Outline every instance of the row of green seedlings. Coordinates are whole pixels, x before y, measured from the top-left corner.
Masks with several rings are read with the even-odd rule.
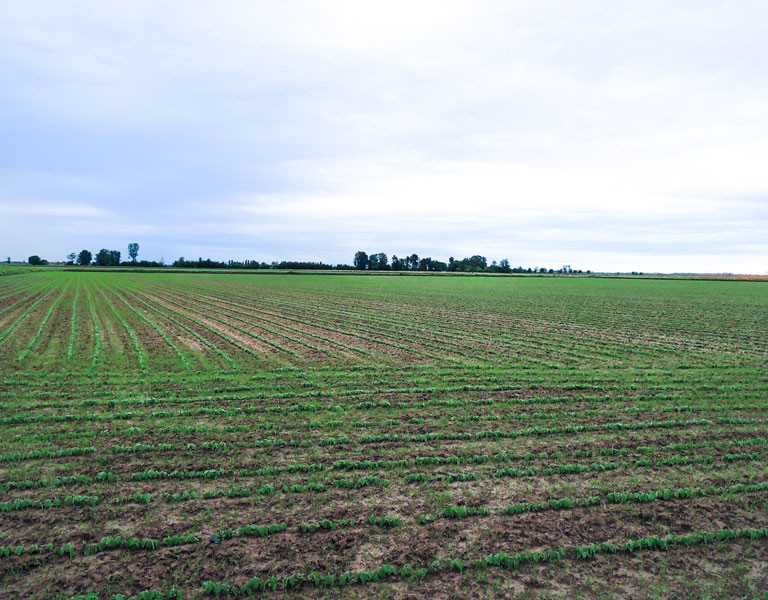
[[[67,284],[61,293],[49,307],[34,336],[25,349],[18,355],[17,360],[20,362],[32,351],[40,339],[46,325],[54,311],[64,296],[70,284]]]
[[[337,460],[332,465],[332,469],[343,470],[397,469],[412,465],[483,464],[490,462],[506,462],[516,460],[532,460],[538,457],[532,453],[520,454],[503,453],[492,455],[418,457],[414,459],[363,461]],[[61,485],[74,485],[113,480],[118,478],[113,474],[101,472],[95,477],[85,476],[55,477],[50,479],[11,481],[3,483],[0,489],[26,489],[40,487],[55,487]],[[540,470],[535,467],[529,467],[525,469],[507,468],[497,471],[497,476],[529,476],[581,472],[588,470],[610,470],[616,467],[615,463],[594,463],[590,465],[560,465]],[[211,469],[203,471],[158,471],[151,469],[146,471],[134,473],[131,478],[135,481],[173,479],[218,479],[226,474],[224,470]],[[265,468],[253,470],[242,469],[236,472],[237,476],[260,476],[296,472],[309,472],[320,471],[326,468],[323,463],[309,463]],[[658,461],[660,465],[679,465],[712,463],[714,457],[704,456],[692,458],[671,456]],[[726,462],[759,460],[763,457],[758,453],[728,453],[721,458]],[[446,482],[474,480],[474,474],[450,474],[440,477]],[[406,474],[406,482],[428,481],[435,478],[423,473]],[[675,444],[663,447],[664,451],[692,449],[696,444]],[[349,480],[342,479],[336,483],[336,487],[360,487],[375,482],[369,481],[349,486]],[[765,444],[765,438],[755,438],[747,441],[739,441],[738,445]],[[601,455],[620,455],[624,449],[602,449]],[[637,467],[647,467],[653,465],[649,459],[640,459],[633,464]],[[654,452],[652,447],[637,447],[641,453]],[[299,487],[291,491],[324,491],[320,489],[305,490]],[[591,451],[580,451],[576,452],[587,456]]]
[[[546,436],[602,431],[610,431],[654,429],[687,428],[713,424],[712,420],[704,419],[684,420],[652,421],[629,423],[611,423],[596,425],[576,425],[548,428],[535,427],[514,431],[502,431],[494,430],[473,432],[435,432],[420,434],[375,434],[362,436],[356,440],[349,441],[343,438],[325,438],[319,442],[276,439],[267,438],[254,443],[256,447],[285,445],[295,445],[301,447],[311,447],[317,445],[345,445],[351,443],[359,443],[363,444],[388,442],[421,443],[433,441],[449,441],[479,439],[516,439],[521,437]],[[48,415],[26,416],[18,415],[0,418],[0,424],[12,424],[43,421],[60,422],[83,420],[101,421],[111,419],[134,419],[137,415],[129,413],[113,413],[108,416],[99,414],[69,415]],[[763,423],[763,420],[753,419],[754,423]]]
[[[90,544],[86,542],[83,543],[83,555],[88,556],[101,552],[114,549],[139,550],[144,549],[153,550],[162,547],[173,547],[192,544],[199,544],[200,538],[195,535],[167,536],[161,539],[126,537],[118,535],[104,537],[99,542]]]
[[[549,476],[555,474],[570,474],[586,472],[599,472],[616,469],[620,466],[624,468],[631,467],[640,468],[656,466],[677,466],[700,465],[710,465],[716,463],[716,458],[712,456],[680,457],[671,456],[655,461],[648,459],[640,459],[632,463],[625,462],[618,465],[614,462],[604,463],[593,463],[588,465],[572,464],[565,464],[542,468],[531,466],[521,469],[510,467],[500,469],[495,473],[495,477],[526,477]],[[740,453],[738,454],[727,454],[720,458],[723,462],[730,463],[741,461],[762,461],[763,455],[759,453]]]
[[[37,434],[33,437],[43,439],[63,436],[68,438],[75,437],[92,437],[98,435],[113,435],[117,434],[125,436],[149,434],[192,434],[196,435],[209,433],[216,435],[222,432],[242,432],[260,429],[272,429],[273,425],[269,423],[258,423],[246,425],[227,425],[223,427],[215,427],[204,425],[177,425],[147,430],[146,428],[134,426],[126,428],[121,428],[117,433],[109,430],[91,431],[77,433],[67,432],[63,434]],[[257,447],[279,445],[304,445],[295,440],[270,439],[270,438],[255,441]],[[99,415],[50,415],[52,421],[68,421],[89,418],[89,420],[99,420]],[[118,419],[131,419],[138,415],[128,412],[126,413],[113,413],[112,417]],[[481,437],[498,437],[498,432],[478,432],[474,435]],[[211,412],[220,413],[221,409],[200,409],[194,412]],[[462,439],[471,439],[472,433],[462,433]],[[532,428],[527,434],[537,433],[537,428]],[[16,439],[25,439],[30,436],[17,435]],[[370,436],[363,436],[367,441],[376,440]],[[538,433],[552,433],[552,429],[544,431],[539,430]],[[162,416],[173,416],[173,413],[163,413]],[[8,417],[3,419],[17,419],[17,417]],[[151,413],[153,417],[162,413]],[[692,422],[680,422],[690,424]],[[753,422],[763,422],[758,420]],[[751,420],[749,424],[754,424]]]
[[[263,422],[237,425],[226,425],[219,427],[204,425],[177,425],[148,429],[135,426],[121,429],[117,431],[104,429],[98,431],[66,432],[54,432],[30,434],[17,434],[13,439],[17,441],[48,440],[61,437],[72,438],[121,435],[126,436],[150,434],[157,435],[184,433],[198,435],[202,433],[217,435],[222,432],[239,433],[262,430],[269,431],[276,429],[276,424]],[[226,413],[227,409],[202,407],[190,412],[185,411],[184,415],[189,414],[193,415],[210,414],[221,416],[222,412]],[[367,427],[392,425],[394,421],[377,421],[359,422],[348,424],[352,427]],[[315,422],[302,423],[302,427],[327,427],[331,425],[344,425],[343,421],[336,420],[323,423]],[[154,419],[179,417],[179,413],[166,411],[153,411],[150,416]],[[141,413],[121,413],[123,418],[146,416]],[[408,423],[422,424],[425,420],[413,417],[407,420]],[[327,408],[333,412],[343,412],[341,405]],[[144,403],[157,403],[158,399],[143,399]],[[68,420],[66,415],[56,415],[61,419]],[[250,412],[246,409],[236,409],[245,413]],[[292,443],[284,440],[278,440],[282,443]],[[84,405],[93,401],[83,401]]]
[[[63,499],[57,498],[41,500],[21,499],[16,499],[6,502],[0,502],[0,512],[7,512],[31,509],[50,509],[65,506],[96,506],[100,500],[98,496],[78,495],[70,495]]]
[[[368,411],[373,408],[380,408],[391,409],[392,405],[387,401],[376,402],[369,402],[344,407],[336,405],[331,406],[306,403],[284,406],[278,406],[265,408],[261,405],[224,408],[200,407],[191,410],[169,411],[156,411],[149,415],[155,418],[162,416],[172,417],[189,416],[204,414],[214,414],[220,416],[236,416],[245,414],[277,412],[298,412],[305,411],[309,412],[326,411],[339,413],[347,412],[351,407]],[[6,418],[15,423],[45,420],[56,420],[64,417],[70,420],[106,420],[112,418],[112,415],[38,415],[31,417],[19,414]],[[752,423],[754,419],[743,419],[727,418],[718,420],[721,424]],[[444,404],[481,403],[470,399],[469,401],[431,401],[426,404]],[[157,399],[142,399],[133,400],[134,403],[159,403]],[[414,408],[413,404],[399,403],[397,409],[410,409]],[[83,406],[97,404],[92,399],[81,402]],[[174,398],[175,402],[196,401],[196,399],[182,399]],[[142,412],[133,414],[137,418],[149,416]],[[264,424],[274,429],[273,424]],[[743,408],[752,408],[750,405]],[[727,407],[729,411],[733,407]]]
[[[51,288],[27,308],[20,316],[16,318],[4,332],[0,334],[0,342],[6,339],[14,330],[32,311],[40,303],[53,292],[55,288]]]
[[[145,504],[150,504],[152,500],[151,494],[142,492],[138,492],[128,496],[118,497],[113,499],[111,503],[120,505],[128,503]]]
[[[606,542],[570,548],[555,548],[539,552],[525,551],[514,554],[502,552],[465,564],[459,559],[442,559],[431,562],[424,569],[407,565],[400,567],[385,565],[371,571],[344,572],[337,577],[333,574],[312,572],[308,574],[298,573],[283,578],[271,577],[266,578],[256,577],[239,586],[221,582],[205,581],[202,588],[204,594],[212,596],[250,596],[257,593],[281,589],[286,591],[305,586],[318,588],[345,587],[351,585],[373,583],[396,579],[414,580],[423,578],[430,574],[454,571],[462,572],[469,569],[484,570],[491,568],[501,568],[507,570],[516,570],[527,564],[550,563],[571,557],[582,560],[590,559],[600,554],[632,554],[642,551],[666,551],[674,547],[691,547],[741,539],[760,540],[768,538],[768,528],[735,530],[725,529],[713,533],[701,532],[685,535],[670,534],[664,537],[651,536],[619,543]]]
[[[93,328],[94,348],[90,368],[94,370],[101,356],[102,338],[102,329],[96,314],[90,290],[86,287],[86,294],[89,317],[90,317]]]
[[[21,460],[35,458],[53,458],[89,454],[95,451],[94,446],[84,448],[72,448],[55,451],[35,451],[22,454],[16,453],[0,456],[0,460]],[[407,458],[399,461],[352,461],[340,460],[333,463],[333,469],[342,469],[395,468],[408,466]],[[132,446],[114,446],[113,451],[118,452],[138,452],[150,450],[178,450],[177,446],[173,444],[161,444],[155,445],[138,443]],[[714,463],[714,457],[668,457],[658,462],[662,466]],[[226,443],[210,442],[204,442],[200,444],[187,444],[187,449],[194,451],[199,449],[220,451],[226,449]],[[762,457],[756,453],[737,453],[724,455],[725,462],[733,462],[739,460],[758,460]],[[609,448],[600,450],[601,455],[610,455],[617,456],[626,453],[628,449],[619,449]],[[634,464],[638,467],[645,467],[653,465],[649,459],[641,459]],[[523,460],[537,458],[531,452],[524,455],[514,455],[514,459]],[[591,451],[576,451],[576,455],[590,455]],[[647,452],[653,450],[647,447],[639,447],[638,451]],[[337,439],[326,444],[340,443]],[[511,472],[505,474],[513,476]],[[551,457],[556,457],[554,452]],[[513,459],[511,454],[508,459]]]
[[[95,447],[90,446],[88,447],[78,447],[62,449],[53,451],[49,450],[35,450],[22,453],[18,452],[0,455],[0,462],[16,462],[25,460],[42,459],[50,459],[66,457],[89,455],[97,451]]]
[[[523,469],[503,468],[496,472],[497,477],[523,477],[611,470],[618,468],[613,462],[584,465],[559,465],[542,469],[532,466]],[[131,478],[137,480],[192,479],[217,479],[225,475],[225,471],[212,469],[204,471],[160,471],[150,470],[133,474]],[[113,479],[109,474],[101,472],[96,478],[78,476],[48,481],[41,480],[35,481],[9,482],[5,484],[6,489],[13,487],[18,489],[73,484],[82,484]],[[417,457],[414,462],[420,465],[432,465],[474,463],[508,460],[518,455],[499,454],[494,456],[484,455],[465,457]],[[204,493],[204,499],[226,496],[233,497],[243,497],[276,493],[276,489],[266,483],[259,488],[246,488],[238,486]],[[312,472],[324,469],[322,462],[252,470],[237,471],[237,476],[266,475],[290,472]],[[395,461],[337,461],[332,465],[336,469],[357,469],[400,468],[412,463],[406,459]],[[447,483],[477,480],[477,473],[450,473],[435,477],[424,473],[412,473],[404,476],[407,483],[431,481],[438,479]],[[372,485],[388,486],[389,481],[375,476],[367,476],[356,479],[341,478],[334,481],[333,487],[358,489]],[[327,490],[326,484],[312,483],[306,485],[296,484],[281,487],[284,493],[323,492]],[[713,462],[712,457],[668,457],[658,463],[664,465],[675,465]],[[723,458],[727,463],[742,460],[759,460],[763,457],[757,453],[726,454]],[[115,500],[121,502],[149,503],[148,494],[136,494],[130,497]],[[169,502],[193,499],[196,495],[173,494],[168,497]],[[636,467],[651,466],[650,460],[642,459],[634,463]]]
[[[605,497],[609,503],[647,503],[657,501],[713,496],[743,494],[768,491],[768,483],[757,484],[738,484],[728,487],[711,486],[706,488],[687,487],[674,490],[666,489],[644,492],[608,492]],[[597,495],[575,500],[570,498],[552,499],[544,502],[522,503],[507,506],[502,510],[503,514],[510,516],[526,513],[532,513],[550,510],[562,510],[599,505],[603,503]],[[483,507],[447,506],[438,514],[421,515],[417,519],[417,523],[423,525],[441,518],[459,519],[474,516],[485,516],[491,514],[490,509]]]
[[[203,499],[211,499],[223,497],[236,498],[242,498],[265,495],[272,495],[279,491],[286,494],[301,493],[321,493],[327,491],[328,487],[324,484],[318,483],[310,483],[306,484],[299,484],[285,485],[280,488],[276,488],[268,484],[264,484],[257,488],[234,486],[206,492],[202,494]],[[359,489],[371,486],[378,486],[385,487],[389,485],[389,480],[373,476],[365,476],[355,480],[343,479],[335,480],[333,484],[335,488],[348,489]],[[184,491],[186,492],[166,494],[167,503],[176,503],[194,500],[199,497],[198,492],[192,491]]]
[[[337,438],[326,438],[316,441],[305,440],[301,441],[267,438],[254,442],[254,447],[293,446],[306,447],[393,442],[412,443],[424,443],[434,441],[462,441],[485,439],[516,439],[522,437],[547,436],[602,431],[633,431],[660,428],[664,429],[675,428],[688,428],[714,424],[708,419],[653,421],[634,423],[610,423],[598,425],[581,425],[545,428],[536,427],[515,431],[506,431],[492,430],[473,432],[435,432],[419,434],[375,434],[365,435],[353,440],[345,437]],[[762,423],[765,421],[756,419],[753,423]]]
[[[80,282],[78,281],[76,288],[71,310],[70,325],[70,333],[66,355],[67,361],[71,361],[73,357],[75,348],[75,343],[77,335],[77,304],[80,292]]]
[[[426,465],[439,466],[443,465],[482,464],[493,462],[506,462],[520,460],[535,460],[555,455],[546,455],[503,453],[492,455],[487,454],[467,456],[426,456],[413,459],[363,461],[340,460],[334,461],[331,467],[335,470],[365,470],[398,469],[413,465],[420,466]],[[576,472],[610,470],[617,468],[615,463],[594,463],[590,465],[558,465],[541,470],[541,474],[548,475],[559,473],[572,473]],[[440,477],[429,476],[425,473],[413,473],[406,476],[406,482],[425,481],[440,479],[448,481],[468,481],[476,479],[475,474],[450,474]],[[692,459],[685,457],[668,457],[659,462],[664,465],[703,463],[715,462],[713,457],[697,457]],[[762,455],[755,453],[741,453],[739,454],[726,454],[723,458],[727,463],[739,460],[759,460]],[[262,469],[254,471],[237,471],[238,475],[271,475],[284,472],[281,467]],[[534,474],[540,472],[535,466],[526,471],[511,469],[498,471],[499,476],[508,475],[513,476],[517,473]],[[605,456],[616,456],[629,452],[625,449],[606,448],[599,453]],[[322,470],[326,467],[321,463],[311,463],[312,471]],[[634,466],[650,466],[650,462],[642,458]],[[576,451],[579,456],[591,456],[593,451]]]
[[[185,536],[169,536],[160,540],[148,538],[141,539],[133,537],[107,536],[95,544],[84,543],[83,554],[87,556],[100,552],[117,548],[131,550],[152,550],[162,547],[172,547],[200,543],[200,537],[193,535]],[[230,528],[220,530],[208,539],[212,542],[217,543],[235,536],[264,537],[287,531],[287,525],[284,523],[264,525],[251,524],[234,529]],[[355,524],[355,519],[344,519],[334,522],[326,519],[316,523],[301,523],[298,530],[304,533],[316,531],[322,529],[334,530],[338,527],[346,527]],[[391,528],[401,526],[403,521],[394,517],[378,517],[372,514],[368,519],[371,525],[383,528]],[[69,555],[74,556],[74,550],[69,544],[67,549],[73,552]]]
[[[425,456],[412,459],[386,460],[387,459],[354,461],[343,459],[332,462],[332,468],[336,470],[363,470],[398,469],[413,466],[429,465],[434,466],[448,465],[477,464],[540,460],[551,458],[560,458],[567,453],[562,452],[541,453],[526,452],[521,454],[515,453],[506,453],[460,456],[455,455],[445,456]],[[676,444],[656,448],[645,446],[637,447],[637,451],[642,453],[678,451],[693,449],[699,446],[729,446],[733,445],[744,446],[766,444],[765,438],[755,438],[749,440],[734,442],[736,441]],[[602,448],[596,453],[602,456],[623,456],[631,451],[625,448]],[[571,453],[576,457],[582,458],[595,456],[595,450],[576,450]],[[730,462],[746,455],[740,454],[728,455],[726,460]],[[315,463],[317,471],[325,467],[321,463]],[[410,480],[417,481],[422,481],[427,479],[419,476]]]
[[[280,489],[266,484],[258,488],[252,488],[236,486],[219,490],[204,492],[203,499],[210,499],[224,496],[233,497],[245,497],[257,495],[270,495],[279,490],[285,493],[317,493],[327,491],[327,485],[319,483],[283,485]],[[117,476],[111,473],[101,472],[95,477],[80,475],[61,478],[34,480],[11,481],[4,484],[4,489],[31,489],[45,487],[55,487],[67,485],[82,485],[100,482],[117,480]],[[132,480],[194,479],[192,478],[217,479],[224,474],[223,470],[161,472],[152,470],[133,474]],[[334,481],[334,488],[358,489],[370,486],[387,486],[390,481],[374,476],[365,476],[357,479],[348,479],[344,478]],[[145,504],[151,502],[151,494],[139,492],[131,496],[113,499],[114,504],[133,502]],[[198,492],[168,493],[165,498],[168,503],[182,502],[198,498]],[[316,465],[293,465],[268,469],[282,472],[317,471]],[[18,500],[8,503],[12,506],[1,510],[19,510],[27,506],[38,506],[38,501],[24,500]],[[47,501],[40,501],[41,508],[49,508]],[[241,475],[251,474],[244,471]],[[17,502],[17,508],[12,507]]]
[[[97,288],[105,303],[123,327],[128,335],[131,344],[134,349],[138,366],[141,371],[146,371],[146,357],[144,351],[133,330],[126,321],[120,311],[118,311],[101,288]]]
[[[124,436],[151,434],[160,435],[181,433],[194,435],[207,434],[219,435],[223,432],[245,432],[253,430],[269,430],[275,427],[273,423],[259,423],[246,425],[229,425],[222,427],[179,425],[154,429],[150,431],[139,427],[122,428],[118,433],[109,430],[36,434],[32,436],[16,435],[14,440],[41,439],[51,439],[55,437],[78,438],[94,437],[99,435],[110,436],[117,434]],[[114,445],[113,452],[143,452],[152,451],[179,450],[178,446],[160,443],[156,446],[149,444],[138,443],[131,445]],[[255,445],[260,447],[284,444],[294,446],[309,445],[308,441],[266,439],[257,441]],[[200,447],[210,450],[223,450],[227,447],[220,442],[204,442]],[[327,438],[322,445],[333,445],[348,441],[346,438]],[[165,417],[174,415],[170,413],[155,412],[153,415]],[[187,450],[197,450],[196,444],[187,444]],[[362,426],[368,424],[362,423],[354,423],[350,426]],[[410,419],[409,421],[423,421],[423,419]],[[342,421],[332,421],[328,423],[338,424]],[[724,445],[732,444],[732,441],[725,441]],[[710,442],[703,445],[710,445],[716,442]],[[601,449],[601,454],[608,449]],[[247,445],[244,442],[238,445]],[[216,411],[220,409],[210,409]],[[312,423],[307,425],[316,425]]]
[[[657,427],[663,428],[710,424],[709,420],[702,419],[691,421],[673,421],[632,423],[630,424],[614,423],[595,425],[568,426],[563,428],[540,428],[536,427],[516,432],[483,431],[473,434],[468,432],[410,435],[387,434],[363,436],[358,440],[362,443],[373,443],[383,441],[428,441],[434,439],[468,439],[492,437],[503,437],[512,438],[531,435],[547,435],[602,430],[629,429],[633,430]],[[114,413],[108,416],[91,414],[81,415],[49,415],[30,417],[19,415],[11,417],[3,417],[0,421],[10,424],[43,420],[58,422],[62,421],[119,419],[136,418],[142,414],[126,413]],[[332,445],[350,442],[345,438],[325,438],[315,443],[307,441],[300,443],[295,440],[267,439],[256,442],[256,446],[291,445],[310,446],[315,444],[320,445]],[[763,423],[758,419],[730,419],[719,419],[720,424],[748,424]],[[219,414],[230,412],[225,409],[213,408],[195,409],[192,414],[209,413]],[[173,416],[173,413],[163,413],[164,416]],[[243,409],[238,409],[234,412],[239,412]]]
[[[256,392],[256,397],[251,390],[246,396],[232,394],[226,395],[216,394],[223,400],[242,400],[247,398],[270,399],[278,399],[308,397],[348,396],[393,393],[404,393],[411,394],[445,392],[480,391],[500,391],[519,390],[521,386],[517,384],[495,385],[459,385],[435,387],[414,386],[406,387],[373,388],[369,386],[350,390],[324,390],[316,388],[309,392],[281,392],[277,394],[271,393]],[[492,400],[488,399],[459,401],[455,400],[444,401],[440,400],[408,404],[402,402],[397,404],[397,408],[430,406],[442,402],[462,402],[468,404],[485,402],[489,404],[496,403],[503,404],[550,403],[550,397],[531,398],[520,399],[516,398]],[[635,400],[646,400],[655,402],[661,400],[675,400],[678,396],[667,394],[653,396],[632,398]],[[580,396],[579,401],[613,401],[611,397],[599,396]],[[482,379],[491,383],[503,381],[508,381],[508,377],[501,376],[483,376]],[[661,391],[674,389],[674,386],[665,385],[653,388]],[[66,392],[51,392],[46,396],[66,396]],[[141,399],[134,398],[125,400],[125,402],[141,402]],[[590,387],[579,386],[573,389],[598,389]],[[445,379],[451,379],[451,375],[446,375]],[[565,403],[572,399],[563,399]],[[93,393],[98,396],[98,391]]]
[[[434,521],[441,518],[456,519],[460,519],[475,516],[483,516],[490,515],[491,511],[487,507],[457,506],[446,506],[439,514],[432,514],[420,515],[417,519],[418,524],[423,525]]]
[[[420,471],[419,473],[413,473],[405,475],[405,481],[408,483],[418,482],[439,481],[449,484],[457,482],[461,482],[474,481],[478,479],[478,475],[475,473],[449,473],[441,475],[429,475]]]
[[[118,481],[118,476],[113,473],[101,471],[96,476],[78,475],[60,477],[56,476],[48,478],[7,481],[0,485],[0,489],[4,490],[15,489],[19,490],[56,487],[75,485],[89,485],[95,483]]]
[[[73,408],[83,406],[98,406],[103,405],[112,408],[116,405],[177,404],[194,403],[207,400],[231,401],[252,400],[288,400],[302,398],[392,394],[403,393],[414,395],[418,394],[457,391],[470,391],[461,386],[450,388],[420,387],[398,388],[364,388],[348,390],[321,390],[319,382],[315,384],[309,383],[310,391],[299,392],[295,391],[266,393],[255,391],[252,385],[231,387],[220,390],[213,390],[217,395],[206,398],[173,396],[168,398],[144,397],[133,396],[116,400],[112,398],[99,400],[92,397],[82,401],[56,401],[34,404],[35,408]],[[306,403],[274,406],[255,405],[232,408],[237,412],[253,413],[324,412],[348,413],[351,409],[369,412],[376,409],[393,410],[423,409],[432,407],[443,408],[454,408],[484,406],[501,408],[519,405],[547,405],[561,403],[571,404],[575,402],[573,397],[540,396],[531,398],[481,399],[468,399],[456,400],[434,399],[425,401],[392,403],[386,400],[375,401],[364,401],[344,406]],[[608,396],[581,396],[578,401],[589,402],[609,403],[615,400]],[[520,386],[506,385],[496,391],[517,390]],[[247,395],[228,395],[223,392],[229,391],[247,391]],[[445,374],[443,379],[450,379],[451,375]],[[170,415],[174,416],[178,414],[171,411]],[[68,396],[63,391],[60,396]],[[94,391],[91,396],[97,395]]]
[[[560,421],[566,419],[597,417],[608,417],[614,415],[615,411],[603,408],[574,411],[528,412],[503,414],[454,416],[449,419],[453,423],[486,423],[502,421],[518,422],[523,421]],[[717,405],[707,403],[700,405],[649,407],[629,407],[620,411],[620,413],[650,415],[669,413],[692,413],[697,412],[706,413],[748,411],[768,411],[768,403]]]
[[[203,450],[224,451],[228,448],[226,442],[217,442],[207,441],[199,444],[189,443],[183,446],[169,443],[160,443],[156,445],[152,444],[138,443],[131,445],[114,445],[111,449],[116,453],[134,453],[154,451],[177,451],[181,450],[194,451]]]
[[[129,537],[118,536],[106,536],[96,543],[83,542],[82,552],[84,556],[90,556],[102,552],[115,549],[136,550],[153,550],[163,547],[174,547],[200,543],[201,539],[197,535],[167,536],[161,539]],[[209,541],[218,542],[222,539],[228,539],[235,535],[244,536],[256,536],[260,537],[286,531],[286,523],[262,526],[249,525],[235,529],[220,530],[216,535],[211,537]],[[54,548],[53,543],[43,545],[21,545],[13,547],[0,546],[0,557],[19,556],[26,554],[38,554],[46,551],[53,552]],[[76,553],[75,548],[70,542],[54,550],[57,554],[73,558]]]
[[[572,404],[577,400],[572,397],[540,396],[529,398],[492,398],[451,400],[435,399],[413,403],[401,402],[394,404],[386,400],[378,401],[365,401],[343,407],[335,406],[306,404],[298,405],[285,405],[274,407],[252,406],[235,409],[250,412],[289,412],[302,411],[321,412],[331,408],[338,412],[348,412],[351,408],[356,410],[425,408],[434,406],[455,408],[477,406],[488,406],[500,408],[513,405],[532,405],[537,404],[548,405],[557,403]],[[412,394],[454,391],[484,391],[489,387],[476,386],[430,387],[388,388],[374,389],[368,387],[349,390],[323,390],[313,385],[311,391],[301,392],[294,391],[274,393],[254,392],[253,387],[248,386],[248,396],[232,395],[222,395],[227,390],[236,391],[241,390],[242,386],[216,390],[218,400],[232,400],[255,399],[263,400],[288,399],[330,396],[348,396],[393,393],[408,393]],[[113,407],[115,402],[111,399],[100,401],[90,399],[77,403],[69,401],[35,405],[36,407],[69,408],[79,405],[85,406],[89,405],[108,404]],[[609,396],[596,396],[582,395],[577,399],[581,402],[612,403],[623,399]],[[155,398],[134,397],[119,399],[119,404],[136,404],[157,403],[162,401]],[[175,396],[162,400],[163,404],[199,402],[201,398]],[[644,400],[656,402],[664,400],[676,400],[677,396],[668,394],[651,397],[633,398],[633,401]],[[493,386],[495,391],[514,390],[520,389],[517,385]],[[502,381],[503,377],[486,377],[485,379]]]
[[[646,492],[610,492],[605,495],[605,499],[610,503],[650,503],[650,502],[713,496],[727,496],[768,491],[768,482],[753,484],[736,484],[730,487],[710,486],[706,488],[694,487],[679,488],[674,490],[668,489],[654,490]],[[524,513],[529,513],[550,510],[562,510],[580,507],[600,505],[602,501],[598,496],[591,496],[586,498],[578,499],[563,498],[533,503],[520,503],[506,506],[503,510],[504,515],[512,516]]]
[[[0,546],[0,558],[15,556],[32,555],[41,554],[45,552],[54,552],[60,556],[68,556],[72,559],[75,555],[75,550],[71,543],[67,543],[57,548],[56,549],[52,543],[48,543],[43,545],[31,544],[33,545]]]

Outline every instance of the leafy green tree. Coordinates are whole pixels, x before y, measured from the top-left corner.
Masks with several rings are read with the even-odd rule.
[[[384,253],[379,253],[370,255],[369,260],[369,268],[373,270],[384,270],[389,268],[387,255]]]
[[[357,251],[354,257],[354,267],[359,270],[364,270],[369,268],[369,259],[367,253],[362,251]]]
[[[98,266],[111,266],[112,262],[112,256],[109,250],[105,249],[101,249],[97,254],[95,258],[95,264]]]
[[[37,255],[33,255],[28,258],[28,262],[30,265],[34,265],[36,266],[46,264],[48,263],[42,259]]]
[[[92,260],[92,253],[87,250],[81,250],[78,256],[77,260],[77,264],[85,266],[90,264]]]
[[[114,250],[101,249],[96,256],[95,263],[99,266],[119,266],[121,254],[120,251]]]
[[[77,255],[75,252],[71,252],[73,253],[68,254],[66,258],[68,259],[68,264],[74,264],[75,261],[77,257]]]
[[[139,249],[139,244],[137,243],[129,243],[128,248],[128,253],[133,262],[135,263],[138,255]]]

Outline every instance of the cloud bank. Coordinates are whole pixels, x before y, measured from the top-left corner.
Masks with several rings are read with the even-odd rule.
[[[19,259],[35,253],[54,261],[78,249],[119,248],[138,240],[144,258],[297,259],[350,262],[355,250],[416,253],[442,259],[478,253],[518,265],[558,267],[564,263],[599,270],[768,272],[768,83],[764,66],[768,60],[768,6],[761,2],[580,2],[545,2],[486,2],[74,2],[6,3],[0,10],[0,253]]]

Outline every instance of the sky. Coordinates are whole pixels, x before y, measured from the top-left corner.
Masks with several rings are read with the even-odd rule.
[[[0,256],[22,261],[34,253],[54,262],[79,249],[119,249],[126,257],[128,242],[140,243],[139,259],[172,261],[179,257],[270,261],[288,259],[351,263],[356,250],[448,258],[477,254],[523,266],[557,268],[565,264],[600,271],[768,273],[768,2],[760,1],[450,1],[280,1],[56,1],[0,2]]]

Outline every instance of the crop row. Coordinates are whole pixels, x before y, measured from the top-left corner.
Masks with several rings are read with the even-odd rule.
[[[719,461],[727,464],[742,461],[761,461],[763,454],[753,453],[728,453],[719,457],[704,455],[697,455],[693,457],[669,455],[655,460],[644,458],[631,462],[625,461],[621,463],[610,462],[581,464],[564,463],[540,467],[532,465],[523,468],[513,467],[504,467],[495,471],[494,477],[545,477],[558,474],[571,474],[615,470],[619,468],[647,468],[658,466],[712,465]],[[457,466],[467,464],[489,464],[528,460],[540,460],[547,457],[533,454],[500,453],[493,455],[445,456],[424,456],[413,459],[366,461],[337,460],[330,466],[334,470],[397,470],[411,466]],[[213,469],[198,471],[163,471],[152,469],[132,473],[129,478],[133,481],[154,481],[198,479],[215,480],[232,477],[259,477],[298,473],[313,473],[326,471],[326,464],[319,463],[301,463],[255,469],[241,469],[237,470]],[[0,488],[18,490],[89,484],[120,480],[114,473],[101,472],[95,476],[78,475],[45,479],[5,481]],[[203,493],[205,499],[224,496],[235,497],[247,497],[255,495],[273,494],[277,488],[287,493],[322,492],[328,490],[325,483],[314,482],[307,484],[288,484],[276,487],[265,483],[258,488],[236,486]],[[443,473],[437,476],[422,472],[403,474],[404,483],[418,483],[438,480],[447,483],[478,480],[477,473]],[[337,488],[350,488],[357,489],[371,485],[389,485],[389,480],[372,475],[364,477],[332,479],[328,483]],[[687,449],[689,445],[685,444],[681,449]],[[672,445],[676,450],[681,445]]]
[[[17,499],[7,502],[0,502],[0,512],[7,512],[30,509],[47,509],[64,506],[96,506],[99,502],[99,496],[71,495],[65,497],[63,500],[59,498],[55,498],[43,500]]]
[[[412,580],[436,573],[448,571],[483,570],[490,568],[501,568],[507,570],[517,570],[523,565],[557,561],[568,558],[583,560],[591,559],[600,554],[632,554],[642,551],[667,551],[675,547],[688,548],[735,540],[762,540],[768,538],[768,527],[738,530],[724,529],[714,532],[700,532],[684,535],[669,534],[663,537],[652,536],[618,543],[606,542],[568,548],[556,548],[540,551],[527,551],[510,554],[503,552],[492,554],[467,564],[458,559],[438,559],[420,568],[407,565],[400,567],[384,565],[370,571],[348,571],[336,576],[332,574],[312,572],[308,574],[298,573],[280,578],[274,576],[265,578],[256,577],[239,586],[221,582],[206,581],[203,585],[203,593],[214,596],[232,596],[247,595],[280,589],[287,591],[305,586],[320,588],[343,587],[351,585],[381,582],[394,579]]]

